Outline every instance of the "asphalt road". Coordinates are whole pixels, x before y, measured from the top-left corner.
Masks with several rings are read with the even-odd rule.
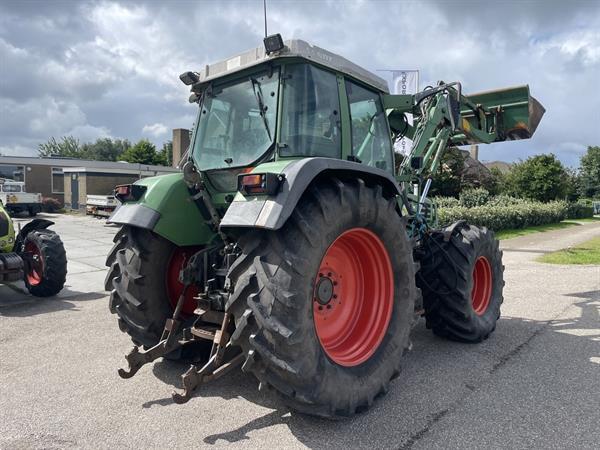
[[[258,392],[256,380],[240,371],[202,388],[185,406],[172,404],[170,392],[188,366],[162,361],[142,369],[132,380],[121,380],[115,370],[125,363],[123,356],[131,347],[128,337],[118,330],[115,317],[108,312],[106,293],[102,292],[103,260],[116,230],[93,218],[60,216],[55,227],[65,242],[69,259],[67,287],[57,298],[37,300],[21,293],[22,286],[0,286],[0,448],[176,448],[232,446],[250,448],[509,448],[598,448],[600,432],[600,266],[551,266],[532,261],[541,252],[562,248],[600,234],[599,223],[503,241],[506,285],[502,317],[494,335],[481,345],[456,344],[434,337],[420,321],[413,333],[413,349],[405,359],[401,376],[392,383],[389,393],[368,412],[346,421],[325,421],[289,412],[267,392]]]

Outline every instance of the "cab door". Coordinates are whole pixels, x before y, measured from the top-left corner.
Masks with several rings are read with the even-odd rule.
[[[394,174],[394,165],[392,143],[383,106],[379,92],[362,86],[350,80],[346,80],[345,84],[350,113],[352,152],[353,158],[367,165],[381,169]]]

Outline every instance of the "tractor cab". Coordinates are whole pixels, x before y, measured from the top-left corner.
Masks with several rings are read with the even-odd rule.
[[[310,157],[323,157],[356,161],[393,173],[394,168],[391,138],[381,96],[388,91],[384,80],[337,55],[299,40],[281,42],[276,50],[259,47],[219,63],[207,65],[202,73],[185,72],[181,77],[184,83],[193,85],[190,101],[200,104],[191,145],[191,157],[199,170],[205,172],[224,170],[236,173],[264,162],[287,160]]]

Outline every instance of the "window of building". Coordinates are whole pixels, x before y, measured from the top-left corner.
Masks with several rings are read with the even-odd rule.
[[[64,176],[62,168],[56,168],[52,167],[51,187],[52,193],[60,194],[64,193]]]
[[[24,166],[0,164],[0,178],[11,179],[9,180],[19,181],[23,182],[24,180],[25,167]]]
[[[391,138],[389,134],[385,116],[379,94],[346,80],[346,89],[350,106],[352,141],[352,154],[365,164],[389,171],[393,171]]]
[[[280,145],[280,153],[281,157],[294,156],[320,156],[336,158],[341,157],[340,120],[340,112],[337,78],[333,73],[320,69],[308,64],[295,64],[286,67],[286,81],[284,87],[283,108]]]

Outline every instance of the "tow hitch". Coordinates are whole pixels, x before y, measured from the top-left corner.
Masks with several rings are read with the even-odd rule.
[[[183,323],[180,318],[185,300],[186,291],[193,282],[197,281],[197,262],[203,257],[205,253],[214,249],[206,249],[198,252],[192,257],[180,274],[180,279],[184,285],[184,289],[179,297],[172,317],[166,320],[165,326],[159,343],[145,351],[136,345],[125,357],[128,363],[128,369],[118,368],[118,373],[121,378],[127,379],[133,377],[144,365],[153,361],[198,340],[209,340],[213,343],[209,357],[206,363],[201,366],[193,364],[182,376],[183,391],[179,392],[175,391],[171,394],[174,401],[179,404],[187,402],[191,397],[194,391],[199,385],[219,378],[241,364],[243,360],[243,355],[238,347],[232,345],[230,341],[231,331],[233,327],[230,314],[212,310],[210,306],[213,301],[223,302],[223,298],[227,296],[227,292],[212,289],[212,284],[209,280],[205,285],[205,290],[197,297],[198,307],[194,312],[197,316],[193,326],[182,329]]]

